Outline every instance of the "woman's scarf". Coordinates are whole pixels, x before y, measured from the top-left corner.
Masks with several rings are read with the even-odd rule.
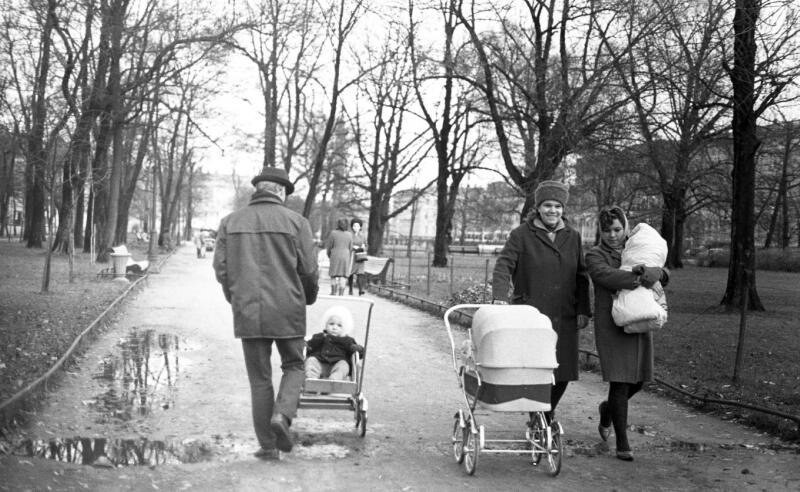
[[[551,241],[554,241],[556,236],[557,231],[565,228],[565,224],[563,218],[559,218],[558,222],[554,225],[552,227],[545,224],[537,213],[537,214],[532,215],[532,220],[530,221],[533,227],[539,228],[544,230]]]
[[[624,238],[618,247],[615,247],[610,244],[603,237],[601,232],[601,236],[600,234],[602,244],[605,248],[614,253],[614,255],[617,259],[621,259],[621,253],[630,234],[630,229],[629,222],[623,210],[619,207],[615,206],[614,208],[618,209],[621,215],[624,222],[623,226],[624,226],[623,234]]]

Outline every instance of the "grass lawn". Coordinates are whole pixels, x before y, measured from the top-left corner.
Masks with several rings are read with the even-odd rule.
[[[800,282],[800,273],[757,271],[757,290],[767,311],[748,313],[742,367],[739,384],[733,384],[732,379],[740,322],[739,311],[727,313],[719,306],[727,280],[727,269],[690,266],[673,272],[671,282],[666,290],[669,307],[669,322],[663,330],[655,334],[656,376],[698,395],[753,404],[800,416]],[[429,283],[426,256],[416,255],[411,260],[411,294],[448,305],[451,291],[457,292],[485,281],[487,262],[490,281],[495,256],[454,255],[454,268],[432,268]],[[726,417],[742,419],[791,439],[800,439],[795,422],[733,407],[719,407],[719,411]],[[394,279],[408,284],[408,258],[396,256]],[[582,335],[582,347],[595,350],[591,325]]]
[[[0,243],[0,401],[5,401],[47,371],[65,352],[79,334],[95,320],[129,284],[122,282],[115,282],[108,278],[96,278],[99,271],[112,265],[111,263],[92,263],[90,254],[79,252],[74,255],[73,280],[70,283],[68,257],[62,254],[53,254],[48,292],[42,292],[42,279],[47,249],[30,249],[16,239],[1,238]],[[146,259],[146,245],[129,244],[128,248],[137,262]]]

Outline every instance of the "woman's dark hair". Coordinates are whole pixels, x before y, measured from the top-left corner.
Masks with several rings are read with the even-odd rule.
[[[602,208],[599,214],[599,226],[601,231],[608,231],[615,220],[619,220],[620,224],[625,228],[627,227],[627,220],[624,211],[618,206],[611,206]]]
[[[336,228],[339,230],[343,231],[347,231],[348,226],[348,222],[346,218],[341,218],[337,220],[337,224]]]
[[[350,227],[352,228],[353,225],[357,223],[363,228],[363,223],[361,219],[357,218],[354,218],[350,220]]]

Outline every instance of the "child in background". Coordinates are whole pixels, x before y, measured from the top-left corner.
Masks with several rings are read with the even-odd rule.
[[[352,315],[345,307],[335,306],[328,309],[321,318],[324,320],[323,331],[315,334],[307,342],[307,355],[305,363],[305,370],[306,378],[318,379],[345,380],[350,372],[350,358],[356,351],[363,357],[364,349],[348,334],[352,331],[353,323]]]

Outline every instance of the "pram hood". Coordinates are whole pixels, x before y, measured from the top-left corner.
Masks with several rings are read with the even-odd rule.
[[[530,305],[487,305],[479,308],[474,315],[472,325],[472,338],[475,349],[475,360],[478,366],[488,368],[530,368],[553,369],[558,366],[556,359],[556,348],[557,336],[548,317]]]

